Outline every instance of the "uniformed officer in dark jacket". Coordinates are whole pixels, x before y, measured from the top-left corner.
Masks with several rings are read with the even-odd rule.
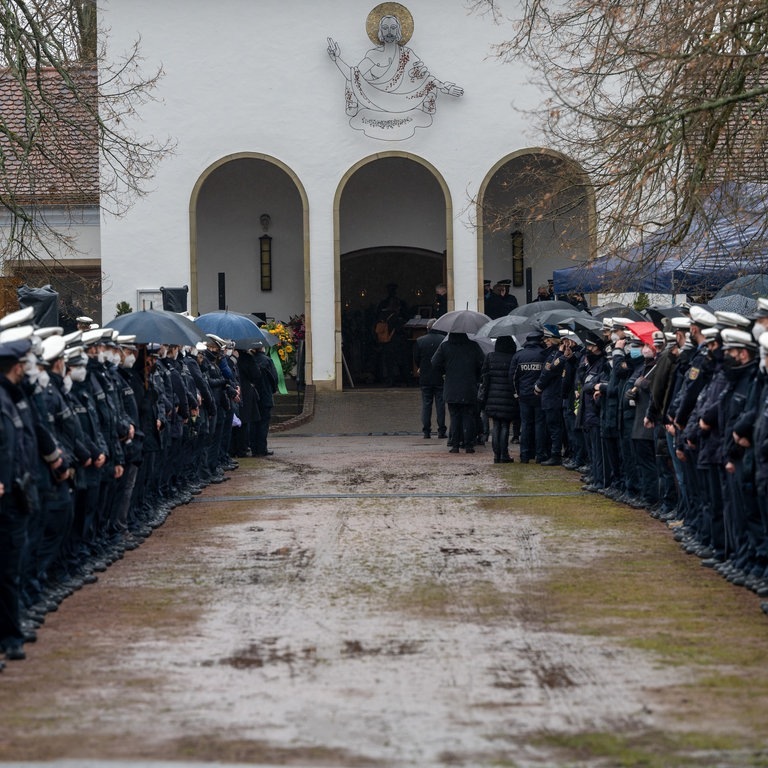
[[[540,395],[536,394],[535,387],[543,369],[548,352],[543,345],[543,332],[533,331],[527,334],[523,348],[515,353],[510,365],[509,374],[520,408],[521,427],[520,444],[520,462],[527,463],[534,457],[539,464],[547,459],[546,426],[544,414],[541,406]]]
[[[544,341],[547,346],[547,355],[544,361],[544,366],[534,387],[534,393],[540,397],[540,403],[546,426],[549,445],[548,458],[540,463],[546,466],[556,466],[562,463],[563,424],[562,407],[562,382],[564,366],[564,355],[560,348],[560,335],[558,329],[554,326],[545,326],[544,333]]]

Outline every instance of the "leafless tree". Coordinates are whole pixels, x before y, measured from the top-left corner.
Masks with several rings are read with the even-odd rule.
[[[641,240],[653,244],[642,252],[643,267],[683,244],[704,249],[713,231],[707,224],[725,215],[738,220],[745,195],[739,191],[768,181],[766,134],[768,103],[768,4],[762,0],[525,0],[522,6],[501,0],[469,0],[474,9],[510,26],[510,39],[496,49],[497,55],[508,62],[526,62],[544,96],[539,108],[527,113],[551,146],[574,160],[587,174],[596,192],[598,253],[613,253]],[[751,223],[762,221],[759,231],[753,226],[749,246],[752,253],[765,252],[768,201],[764,194],[750,194],[745,215]]]
[[[138,109],[150,99],[162,70],[143,74],[138,41],[119,58],[106,59],[97,24],[96,0],[0,0],[0,217],[4,226],[0,230],[0,260],[3,264],[53,260],[75,247],[65,231],[50,224],[45,215],[46,207],[99,205],[102,210],[119,216],[145,191],[158,162],[173,149],[171,140],[138,136],[134,131]]]

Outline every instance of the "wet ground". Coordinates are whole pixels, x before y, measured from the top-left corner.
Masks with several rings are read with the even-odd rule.
[[[492,464],[488,447],[472,455],[449,455],[444,440],[422,440],[418,424],[418,391],[319,394],[313,422],[272,438],[273,457],[245,460],[227,483],[209,488],[191,504],[176,509],[162,528],[49,617],[24,662],[10,663],[0,677],[0,761],[63,761],[59,765],[198,763],[309,766],[571,766],[768,765],[768,622],[751,592],[731,586],[681,551],[667,528],[645,514],[581,492],[577,476],[560,468]]]

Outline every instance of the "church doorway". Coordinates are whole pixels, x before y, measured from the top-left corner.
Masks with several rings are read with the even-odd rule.
[[[342,386],[408,387],[417,385],[412,359],[413,343],[425,332],[428,319],[448,307],[452,277],[447,250],[449,240],[447,192],[436,173],[417,159],[399,154],[374,158],[360,166],[348,177],[341,194],[339,209],[339,315],[337,321],[341,329]],[[444,286],[445,296],[436,303],[436,288]]]

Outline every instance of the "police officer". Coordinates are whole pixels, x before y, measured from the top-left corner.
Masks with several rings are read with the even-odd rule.
[[[560,347],[560,334],[556,326],[546,325],[543,332],[547,355],[544,361],[544,365],[534,386],[534,392],[540,399],[540,404],[544,417],[549,444],[548,457],[540,463],[545,466],[556,466],[562,463],[563,426],[562,405],[562,383],[564,367],[564,354]]]
[[[523,348],[516,352],[510,365],[509,375],[512,382],[516,398],[520,406],[521,427],[520,440],[520,463],[528,463],[533,457],[539,464],[547,459],[546,428],[544,413],[541,406],[540,395],[536,394],[535,387],[541,375],[548,352],[543,344],[544,334],[540,331],[532,331],[527,334]]]

